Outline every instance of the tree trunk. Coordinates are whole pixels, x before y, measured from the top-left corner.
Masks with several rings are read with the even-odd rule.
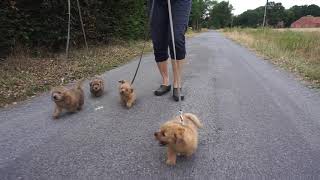
[[[79,0],[77,0],[77,4],[79,13],[79,16],[81,24],[83,34],[86,48],[87,52],[88,50],[88,44],[87,43],[86,36],[85,32],[82,18],[80,5]]]
[[[193,19],[192,22],[192,28],[195,32],[196,28],[196,20]]]
[[[68,59],[69,55],[69,49],[70,35],[70,31],[71,17],[71,5],[70,0],[68,0],[68,16],[69,14],[68,21],[68,30],[67,39],[66,52],[66,56]]]

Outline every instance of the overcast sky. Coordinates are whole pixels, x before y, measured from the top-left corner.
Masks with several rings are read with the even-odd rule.
[[[230,3],[233,5],[234,9],[233,14],[237,15],[249,9],[254,9],[260,6],[264,6],[266,2],[266,0],[229,0]],[[319,6],[320,6],[320,0],[274,0],[276,2],[281,2],[286,9],[291,7],[295,5],[306,5],[315,4]],[[273,1],[272,0],[268,0],[271,1]],[[228,0],[224,0],[227,1],[228,1]]]

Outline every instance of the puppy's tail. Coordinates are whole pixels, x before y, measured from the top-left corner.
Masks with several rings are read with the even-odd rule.
[[[84,81],[84,79],[80,79],[76,84],[76,89],[83,89],[81,88]]]
[[[184,115],[183,116],[193,122],[193,124],[199,128],[202,128],[203,126],[198,117],[195,115],[191,113],[184,113]]]

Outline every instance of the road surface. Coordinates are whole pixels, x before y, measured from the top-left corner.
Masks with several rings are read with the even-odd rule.
[[[183,103],[184,111],[198,114],[205,127],[200,131],[199,148],[191,158],[178,158],[176,167],[165,166],[165,148],[159,146],[152,135],[163,122],[177,114],[178,104],[171,99],[171,94],[163,97],[154,97],[153,92],[161,82],[151,53],[145,56],[135,83],[138,100],[136,105],[130,110],[123,108],[119,103],[117,88],[119,79],[131,79],[138,61],[135,61],[106,73],[102,76],[106,81],[107,94],[101,98],[90,98],[87,82],[85,88],[86,96],[84,110],[75,114],[68,114],[56,121],[51,118],[53,106],[48,93],[16,106],[0,110],[0,179],[120,179],[176,179],[180,178],[201,179],[288,179],[320,179],[320,93],[316,90],[308,89],[292,75],[277,68],[243,47],[229,40],[218,32],[210,31],[188,40],[188,63],[185,70],[184,81],[186,99]]]

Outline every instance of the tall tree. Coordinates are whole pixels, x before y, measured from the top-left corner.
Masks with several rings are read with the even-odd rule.
[[[239,15],[235,17],[234,18],[234,24],[235,26],[248,27],[256,27],[261,26],[261,25],[263,21],[264,7],[262,6],[253,10],[248,10]]]
[[[285,9],[282,3],[269,2],[267,6],[267,24],[271,26],[277,26],[278,23],[283,22],[284,22],[285,13]]]
[[[209,11],[212,6],[217,3],[215,0],[192,0],[192,6],[190,18],[190,25],[192,26],[193,30],[200,30],[202,26],[203,27],[207,26],[207,23],[206,23]]]
[[[229,2],[223,1],[214,5],[210,12],[210,25],[215,28],[222,28],[226,27],[230,25],[232,20],[232,13],[233,7]]]

